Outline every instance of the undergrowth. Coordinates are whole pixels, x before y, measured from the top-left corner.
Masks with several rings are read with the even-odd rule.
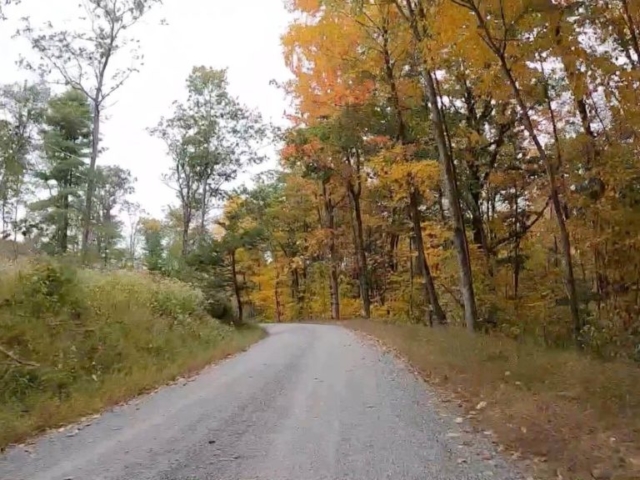
[[[242,349],[261,337],[262,331],[256,328],[234,329],[211,318],[205,312],[205,302],[201,293],[184,283],[143,273],[90,271],[40,259],[16,265],[0,266],[0,447],[23,440],[45,429],[58,426],[125,400],[179,376],[196,371],[211,362]]]

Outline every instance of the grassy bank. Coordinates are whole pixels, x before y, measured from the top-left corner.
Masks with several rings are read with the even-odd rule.
[[[637,365],[624,362],[602,362],[574,352],[543,349],[537,346],[521,344],[501,337],[478,335],[473,337],[456,329],[433,330],[419,326],[397,325],[374,322],[355,321],[345,323],[349,327],[372,335],[409,360],[442,395],[445,400],[459,402],[470,414],[471,422],[484,430],[492,430],[497,441],[510,452],[522,457],[535,469],[540,478],[589,479],[640,479],[640,369]],[[475,408],[482,402],[486,402],[486,408]]]
[[[263,332],[256,328],[235,329],[221,324],[204,313],[202,293],[182,283],[140,273],[122,272],[103,273],[83,270],[50,262],[31,262],[17,266],[0,266],[0,447],[23,440],[48,428],[59,426],[130,398],[181,376],[197,371],[208,364],[245,348],[262,337]]]

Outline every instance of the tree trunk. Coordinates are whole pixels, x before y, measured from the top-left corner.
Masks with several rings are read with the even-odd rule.
[[[514,284],[514,299],[518,300],[519,292],[520,263],[519,257],[520,253],[520,236],[518,235],[519,231],[519,211],[518,204],[519,200],[518,195],[517,184],[515,187],[515,199],[514,204],[515,214],[514,218],[515,230],[514,260],[513,266]]]
[[[309,315],[308,302],[308,268],[306,260],[303,261],[302,274],[301,273],[302,281],[301,289],[302,295],[302,304],[303,316],[304,320],[309,320],[308,313]]]
[[[412,222],[419,267],[422,272],[424,284],[423,284],[425,300],[428,302],[429,306],[425,323],[429,325],[433,325],[433,316],[438,324],[447,324],[446,316],[440,304],[426,256],[421,224],[421,217],[419,209],[419,195],[415,187],[410,195],[410,206]]]
[[[201,230],[200,235],[204,236],[205,232],[206,222],[207,208],[207,204],[208,198],[207,200],[208,188],[206,179],[203,186],[203,192],[202,209],[200,221],[201,225],[200,224]]]
[[[433,325],[433,315],[438,324],[446,324],[446,316],[440,305],[437,293],[425,254],[419,207],[420,198],[417,189],[409,185],[410,212],[418,255],[419,267],[423,274],[425,303],[431,306],[426,311],[425,324]],[[383,52],[385,67],[385,73],[390,86],[391,94],[391,100],[398,122],[398,128],[397,137],[404,146],[408,143],[407,129],[402,110],[389,47],[388,34],[388,17],[385,17],[385,27],[383,31]],[[413,268],[412,266],[411,279],[411,295],[413,295]]]
[[[188,255],[189,251],[189,233],[191,222],[191,210],[183,207],[183,218],[182,241],[182,255],[183,259]]]
[[[326,181],[322,182],[323,199],[326,221],[325,219],[326,226],[329,230],[329,245],[330,275],[329,274],[330,290],[331,316],[332,320],[340,320],[340,302],[339,287],[338,264],[338,254],[335,239],[335,224],[334,207],[328,192]]]
[[[400,240],[400,235],[395,233],[391,233],[390,235],[388,256],[387,267],[389,271],[395,273],[398,269],[398,257],[397,253]]]
[[[101,107],[94,102],[92,137],[92,145],[87,183],[84,215],[83,222],[82,249],[82,258],[84,263],[88,262],[89,242],[91,231],[92,218],[93,198],[95,191],[95,175],[97,160],[99,154],[100,132],[100,113]]]
[[[431,116],[433,132],[443,175],[445,189],[453,224],[453,237],[458,260],[461,289],[465,314],[465,323],[468,331],[473,332],[477,321],[477,311],[469,250],[465,230],[464,219],[461,208],[454,162],[449,146],[445,129],[444,119],[438,103],[438,94],[431,69],[424,62],[423,67],[423,73],[426,107]],[[415,40],[420,45],[426,36],[424,31],[420,27],[420,22],[424,22],[426,14],[421,3],[417,2],[417,12],[411,0],[405,0],[406,13],[400,5],[400,1],[396,2],[397,7],[408,20]]]
[[[282,318],[281,305],[280,301],[278,283],[279,285],[279,271],[276,263],[276,278],[274,284],[274,296],[275,300],[276,320],[278,323],[282,323]],[[274,261],[278,261],[275,258]]]
[[[413,303],[414,278],[415,274],[414,272],[413,249],[413,239],[409,236],[409,271],[410,275],[409,276],[410,282],[409,305],[409,318],[413,321],[413,314],[414,308]]]
[[[473,280],[471,263],[465,229],[464,219],[461,207],[454,162],[448,147],[441,110],[438,104],[438,97],[431,71],[425,68],[426,94],[431,115],[436,143],[443,172],[445,189],[451,213],[454,232],[453,237],[458,260],[461,290],[465,314],[465,323],[468,331],[473,332],[477,321],[477,311]]]
[[[235,296],[237,304],[238,316],[238,324],[242,324],[244,319],[243,318],[243,304],[241,296],[241,291],[237,276],[236,263],[236,253],[234,249],[230,253],[231,266],[232,282]]]
[[[7,200],[5,197],[5,192],[0,190],[0,194],[2,195],[1,219],[2,225],[2,229],[0,232],[1,235],[5,235],[6,231],[7,224],[6,217],[6,208]]]
[[[295,314],[297,319],[301,319],[302,317],[304,298],[302,292],[300,278],[300,273],[297,267],[291,269],[291,292],[292,298],[295,302],[296,309]]]
[[[70,207],[69,196],[68,194],[64,194],[63,199],[63,213],[62,224],[60,227],[60,235],[59,244],[60,252],[63,254],[67,253],[68,249],[68,242],[69,220],[69,211]]]
[[[366,254],[364,247],[364,238],[361,207],[360,200],[360,195],[356,193],[354,189],[350,185],[349,192],[354,212],[354,217],[355,223],[354,227],[356,252],[358,262],[359,274],[360,293],[362,304],[364,318],[370,319],[370,296],[368,276],[368,264]]]

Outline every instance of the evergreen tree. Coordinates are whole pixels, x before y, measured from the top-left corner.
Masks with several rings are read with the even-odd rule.
[[[41,225],[48,239],[47,243],[51,251],[57,253],[66,253],[73,242],[74,227],[79,225],[83,197],[82,192],[86,186],[86,171],[91,139],[91,114],[89,104],[85,95],[75,90],[70,90],[50,100],[45,118],[45,127],[43,132],[44,158],[40,169],[35,175],[46,184],[49,194],[47,198],[31,205],[32,211],[41,212]]]

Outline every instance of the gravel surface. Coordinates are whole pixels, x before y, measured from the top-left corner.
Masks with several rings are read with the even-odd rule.
[[[474,434],[449,408],[439,403],[431,390],[393,357],[342,327],[307,325],[269,325],[270,336],[243,354],[207,369],[192,381],[184,381],[110,411],[93,420],[43,437],[32,446],[11,448],[0,460],[0,479],[5,480],[333,480],[405,480],[521,479],[515,468],[500,458],[487,436]]]

